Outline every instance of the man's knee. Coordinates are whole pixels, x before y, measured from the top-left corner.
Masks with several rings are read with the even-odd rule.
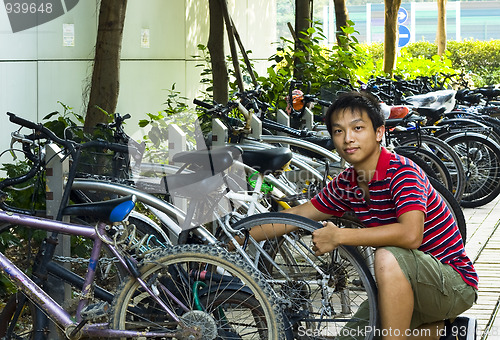
[[[396,258],[392,252],[384,248],[380,248],[375,251],[375,257],[374,261],[375,269],[375,274],[376,278],[379,283],[384,280],[392,280],[406,278]]]

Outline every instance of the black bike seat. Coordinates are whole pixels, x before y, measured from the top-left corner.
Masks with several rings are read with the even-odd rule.
[[[76,204],[67,206],[63,210],[63,215],[78,216],[88,216],[102,221],[113,222],[119,222],[125,219],[134,208],[136,199],[135,195],[130,195],[115,199],[97,202]]]
[[[164,187],[166,193],[194,199],[206,199],[206,195],[213,192],[223,185],[223,176],[216,174],[215,175],[210,171],[198,171],[191,174],[180,174],[170,175],[162,178],[161,183]]]
[[[439,118],[443,115],[446,110],[445,106],[435,108],[433,107],[422,107],[416,108],[416,110],[420,115],[434,119],[438,119]]]
[[[205,170],[210,170],[214,173],[219,173],[230,167],[233,163],[234,159],[239,157],[242,153],[242,150],[236,146],[225,146],[225,147],[210,149],[182,152],[176,154],[172,157],[172,161],[176,163],[181,163],[197,165],[198,166]]]
[[[476,90],[482,95],[488,98],[494,98],[500,95],[500,88],[496,88],[491,86],[489,87],[483,87]]]
[[[283,168],[284,165],[289,162],[292,158],[292,152],[288,148],[284,147],[278,147],[280,148],[275,148],[260,150],[245,150],[242,155],[243,163],[253,168],[261,173],[266,174],[274,172]]]

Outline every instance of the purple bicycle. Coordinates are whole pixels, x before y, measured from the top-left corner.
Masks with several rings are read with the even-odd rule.
[[[109,201],[68,206],[64,214],[91,215],[100,220],[95,227],[63,222],[8,212],[0,211],[0,222],[63,234],[73,235],[92,240],[93,245],[86,274],[81,277],[63,268],[54,270],[51,260],[39,261],[37,272],[42,266],[48,272],[71,284],[79,301],[75,312],[71,311],[59,304],[45,292],[36,275],[28,276],[4,254],[0,253],[0,270],[14,283],[18,290],[16,297],[5,306],[0,315],[0,338],[5,339],[27,339],[46,338],[48,330],[47,323],[42,320],[47,318],[57,326],[59,338],[77,339],[82,338],[107,338],[218,339],[281,339],[283,326],[280,307],[272,290],[255,270],[238,256],[218,247],[201,245],[185,245],[131,252],[125,245],[130,241],[129,229],[125,220],[135,206],[135,196],[129,196]],[[96,286],[94,280],[101,252],[104,248],[114,256],[116,264],[127,277],[114,292]]]

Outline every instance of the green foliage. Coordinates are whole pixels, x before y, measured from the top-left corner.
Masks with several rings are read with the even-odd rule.
[[[339,47],[335,45],[331,47],[326,46],[323,42],[326,38],[319,26],[315,24],[305,32],[307,39],[300,39],[304,48],[295,48],[293,41],[282,38],[282,46],[277,48],[277,53],[268,59],[275,62],[272,66],[267,69],[267,76],[257,78],[267,94],[267,102],[278,108],[284,109],[286,105],[285,97],[287,90],[287,82],[298,74],[311,85],[310,93],[318,93],[322,87],[327,86],[333,81],[341,78],[348,79],[352,81],[356,80],[356,72],[363,65],[369,62],[367,53],[360,46],[355,36],[358,32],[354,30],[354,22],[348,21],[349,26],[343,28],[345,35]]]
[[[441,73],[448,74],[456,74],[458,71],[452,67],[452,62],[447,56],[441,57],[434,55],[427,57],[422,55],[414,56],[406,48],[402,48],[398,57],[396,67],[393,74],[404,79],[414,79],[418,77],[433,77],[440,76]],[[361,81],[366,82],[372,77],[381,76],[387,76],[383,71],[383,59],[378,59],[372,58],[371,61],[366,63],[357,70],[357,75]],[[439,81],[442,79],[437,79],[435,80]]]
[[[84,117],[81,115],[73,111],[73,108],[59,101],[58,102],[63,108],[63,112],[61,113],[57,111],[50,113],[41,119],[45,121],[44,125],[52,131],[59,137],[63,138],[64,134],[64,130],[68,127],[72,127],[81,126],[84,124]]]
[[[447,49],[451,53],[450,58],[455,66],[463,71],[472,73],[474,81],[476,86],[480,86],[500,83],[500,40],[481,41],[471,40],[464,40],[459,42],[451,41],[447,42]]]
[[[205,88],[201,92],[205,99],[208,98],[212,98],[213,86],[212,76],[211,61],[209,52],[208,47],[200,43],[197,47],[201,54],[201,56],[193,56],[193,58],[199,60],[200,63],[196,64],[195,67],[202,68],[201,74],[201,78],[200,83],[205,85]],[[172,90],[175,88],[173,86]]]
[[[460,74],[470,74],[476,87],[492,84],[500,83],[500,40],[481,41],[473,40],[464,40],[460,41],[447,41],[447,52],[444,60],[445,64],[438,67],[445,67],[437,72],[445,73],[453,71]],[[437,45],[433,43],[425,41],[420,41],[408,44],[402,51],[401,57],[398,57],[398,64],[402,62],[406,63],[405,59],[436,60],[437,49]],[[373,43],[369,45],[364,45],[365,50],[372,56],[373,60],[381,64],[383,57],[383,44],[379,43]],[[421,70],[420,66],[415,64],[416,69]],[[429,66],[429,73],[435,69]]]
[[[139,121],[139,126],[142,128],[150,127],[147,135],[143,137],[146,144],[146,151],[145,158],[152,162],[159,163],[166,163],[168,158],[169,140],[169,125],[176,124],[186,135],[186,140],[190,148],[196,148],[196,135],[200,132],[197,128],[199,125],[197,112],[186,104],[187,98],[180,95],[180,92],[175,90],[175,84],[173,84],[171,89],[168,90],[167,102],[163,103],[167,106],[166,109],[155,114],[151,113],[146,114],[148,118]]]
[[[436,55],[437,53],[437,44],[426,41],[418,41],[420,42],[411,43],[406,46],[405,45],[405,49],[410,55],[414,57],[418,57],[420,56],[429,59]]]
[[[45,209],[45,180],[42,174],[40,176],[36,176],[26,182],[14,185],[9,188],[4,189],[7,195],[7,202],[14,202],[13,205],[19,208],[31,210],[38,210]],[[16,162],[3,164],[0,169],[6,173],[6,178],[14,178],[27,173],[31,169],[32,163],[28,160],[17,160]]]
[[[45,190],[44,179],[40,177],[35,177],[24,183],[13,186],[16,190],[12,189],[3,189],[7,195],[6,202],[16,207],[32,210],[45,208]],[[46,235],[45,231],[29,229],[29,228],[12,226],[1,229],[0,236],[0,250],[2,253],[12,247],[21,247],[27,243],[39,244]],[[16,177],[27,173],[31,167],[30,161],[26,160],[18,160],[14,163],[3,164],[0,170],[5,172],[8,178]],[[15,292],[15,287],[4,275],[0,275],[0,295],[7,294],[11,294]]]

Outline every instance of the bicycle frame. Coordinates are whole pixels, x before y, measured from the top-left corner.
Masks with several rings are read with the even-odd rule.
[[[33,302],[60,327],[64,330],[65,334],[69,338],[81,331],[84,335],[96,337],[174,337],[179,335],[173,333],[129,331],[125,330],[109,329],[109,323],[99,323],[87,325],[85,321],[81,321],[80,313],[89,301],[86,297],[91,290],[100,251],[103,245],[109,249],[131,276],[134,276],[139,283],[172,318],[176,322],[182,323],[178,317],[159,299],[155,295],[143,280],[133,274],[125,259],[114,246],[112,240],[104,233],[105,223],[100,223],[95,227],[66,223],[32,216],[22,215],[0,211],[0,221],[9,223],[13,225],[20,225],[30,228],[62,233],[92,239],[94,243],[87,273],[85,279],[77,311],[77,321],[73,321],[68,312],[56,302],[2,253],[0,253],[0,268],[25,296]],[[171,295],[181,308],[188,310],[180,301]]]

